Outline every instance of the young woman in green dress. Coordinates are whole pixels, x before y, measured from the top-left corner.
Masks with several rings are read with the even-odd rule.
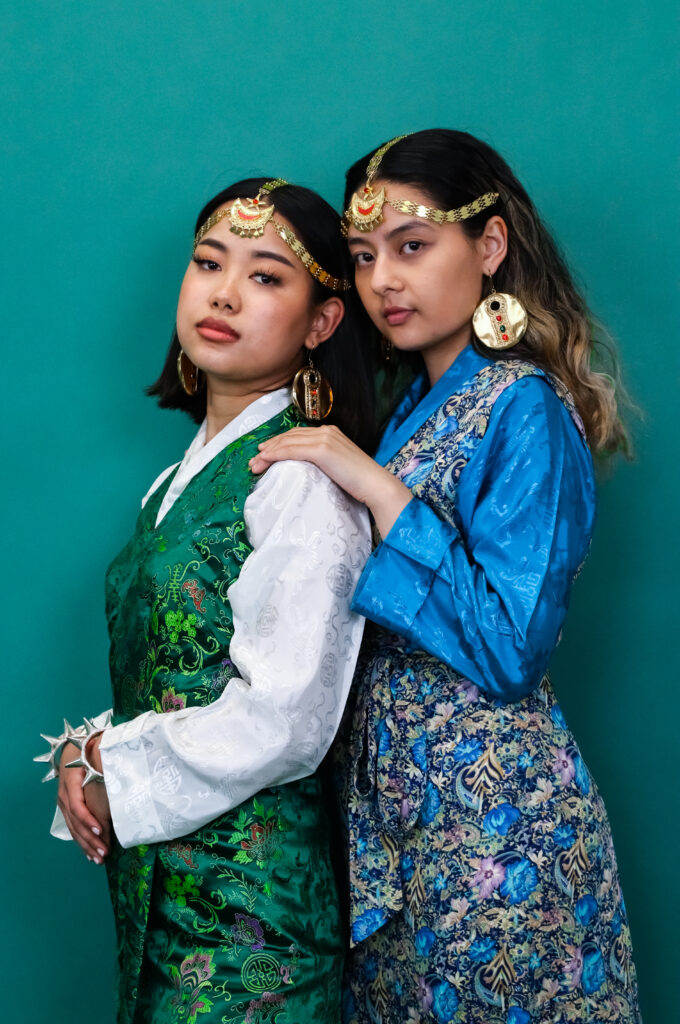
[[[60,780],[55,834],[75,838],[91,861],[106,863],[117,929],[119,966],[119,1022],[214,1021],[337,1024],[342,963],[341,931],[318,768],[333,738],[346,701],[364,624],[349,608],[350,598],[371,547],[367,513],[313,465],[282,463],[258,480],[248,466],[262,441],[299,424],[327,416],[364,448],[372,441],[372,376],[360,311],[347,291],[349,271],[336,213],[313,192],[279,181],[241,181],[214,198],[198,215],[194,251],[179,294],[177,326],[163,372],[151,390],[162,406],[185,409],[202,427],[181,462],[161,475],[147,494],[133,536],[106,573],[113,711],[51,741],[51,763]]]

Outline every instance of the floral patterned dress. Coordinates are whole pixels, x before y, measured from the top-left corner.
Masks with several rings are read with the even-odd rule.
[[[605,807],[565,721],[545,672],[566,612],[571,584],[588,550],[594,515],[593,467],[573,403],[561,385],[531,365],[508,359],[491,362],[468,347],[428,394],[418,381],[397,411],[377,455],[415,494],[365,569],[352,605],[377,624],[366,637],[351,707],[336,755],[349,834],[352,948],[346,974],[344,1017],[346,1024],[586,1022],[640,1022],[628,926]]]
[[[305,1019],[334,1024],[339,1020],[342,949],[338,900],[330,858],[326,813],[317,774],[282,785],[273,785],[201,827],[173,839],[122,847],[117,841],[106,861],[118,940],[119,1024],[211,1024],[296,1024]],[[143,723],[147,712],[164,714],[208,706],[219,699],[238,671],[225,655],[235,627],[227,589],[237,579],[251,551],[244,523],[244,504],[255,482],[247,465],[261,441],[299,423],[291,407],[233,442],[190,482],[158,530],[155,519],[172,477],[154,493],[140,514],[135,533],[107,573],[107,615],[111,640],[110,663],[114,694],[114,724]],[[154,762],[154,785],[160,795],[182,795],[181,776],[168,756]],[[126,810],[131,822],[151,814],[149,794],[140,786],[127,801]],[[128,766],[122,756],[118,774],[123,783]]]

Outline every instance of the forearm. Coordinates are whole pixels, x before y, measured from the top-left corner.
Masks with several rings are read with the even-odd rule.
[[[414,498],[371,557],[355,594],[353,607],[368,618],[408,638],[414,644],[435,655],[492,696],[506,701],[518,700],[539,683],[550,659],[566,610],[570,581],[566,570],[558,577],[558,567],[545,565],[542,577],[538,571],[532,577],[533,592],[528,593],[519,570],[501,591],[497,588],[504,573],[498,566],[476,562],[456,528],[442,521],[426,504]],[[517,550],[517,565],[523,560]]]
[[[413,497],[412,492],[398,479],[387,470],[374,463],[377,471],[374,475],[371,486],[367,491],[365,503],[371,512],[378,531],[381,537],[385,537],[392,529],[401,514]]]
[[[364,623],[355,615],[344,665],[338,651],[335,658],[342,666],[328,688],[317,682],[325,650],[312,655],[312,677],[299,686],[307,651],[301,651],[297,674],[284,664],[280,676],[249,683],[233,677],[219,700],[208,706],[163,714],[151,712],[106,732],[100,749],[116,835],[124,847],[144,842],[158,842],[188,834],[244,802],[264,788],[284,784],[313,773],[328,749],[341,718]]]

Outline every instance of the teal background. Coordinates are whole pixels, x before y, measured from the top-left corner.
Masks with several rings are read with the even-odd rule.
[[[29,2],[2,5],[3,303],[3,602],[5,722],[2,782],[6,862],[3,871],[5,1019],[19,1022],[112,1021],[112,928],[103,872],[47,834],[55,790],[38,784],[38,731],[58,732],[63,714],[74,720],[109,705],[102,583],[104,569],[131,529],[141,496],[160,469],[181,456],[193,430],[180,414],[159,412],[141,392],[160,367],[171,331],[179,282],[189,253],[193,220],[204,200],[230,181],[251,174],[281,175],[316,188],[338,205],[344,168],[378,142],[404,131],[441,125],[469,129],[499,148],[528,188],[561,243],[595,311],[618,338],[628,383],[645,416],[633,422],[637,457],[602,481],[598,529],[554,666],[556,688],[610,811],[630,917],[647,1024],[675,1019],[678,803],[677,796],[678,571],[677,308],[670,272],[677,270],[677,165],[672,114],[678,88],[676,3],[589,2],[369,3],[260,5],[202,0],[101,4]]]

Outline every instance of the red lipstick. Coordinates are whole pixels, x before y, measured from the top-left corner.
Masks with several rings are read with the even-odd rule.
[[[216,318],[208,317],[200,321],[195,327],[200,335],[208,340],[219,341],[235,341],[239,339],[240,335],[223,320]]]

